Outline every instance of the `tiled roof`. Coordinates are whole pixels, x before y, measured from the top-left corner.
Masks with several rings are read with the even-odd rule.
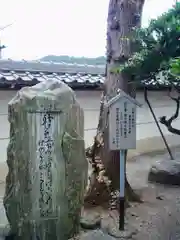
[[[97,87],[101,86],[104,81],[104,70],[105,72],[104,66],[97,66],[83,65],[60,63],[43,62],[35,61],[22,61],[4,60],[0,60],[0,86],[5,86],[9,85],[12,87],[16,85],[23,86],[30,86],[42,81],[49,79],[56,79],[60,81],[63,81],[69,85],[73,87]]]
[[[39,82],[44,81],[48,79],[56,79],[62,81],[66,83],[73,88],[89,88],[93,87],[94,88],[101,87],[104,81],[105,70],[105,66],[81,65],[77,64],[57,63],[48,62],[32,61],[24,61],[26,60],[19,61],[15,61],[10,59],[6,60],[2,59],[4,60],[0,60],[0,87],[14,87],[31,86],[36,84]],[[161,76],[159,80],[159,85],[167,86],[168,84]],[[155,83],[153,80],[147,84],[155,87]]]
[[[44,81],[48,79],[58,79],[56,80],[62,81],[73,87],[84,86],[100,86],[104,81],[104,76],[102,75],[79,74],[71,74],[52,73],[34,72],[24,71],[26,72],[14,71],[4,71],[0,70],[0,85],[26,85],[30,86],[38,83],[39,82]]]

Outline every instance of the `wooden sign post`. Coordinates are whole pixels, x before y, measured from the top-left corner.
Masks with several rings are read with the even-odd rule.
[[[124,230],[125,207],[125,167],[126,161],[125,163],[126,158],[125,154],[126,150],[131,149],[136,149],[136,106],[140,106],[142,105],[121,90],[118,94],[107,103],[107,105],[109,112],[109,147],[111,151],[120,150],[120,196],[119,194],[120,207],[119,230]]]

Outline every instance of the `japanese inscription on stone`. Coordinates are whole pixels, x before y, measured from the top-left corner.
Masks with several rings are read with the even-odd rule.
[[[47,216],[52,212],[50,212],[52,208],[52,169],[51,171],[52,163],[52,156],[54,149],[54,142],[52,134],[52,128],[54,117],[52,114],[48,113],[41,113],[40,120],[41,133],[42,133],[39,140],[38,141],[38,151],[39,163],[40,183],[40,196],[39,201],[40,215],[43,217]]]
[[[111,106],[109,112],[109,145],[111,150],[129,149],[133,149],[136,148],[136,126],[135,122],[136,114],[136,105],[125,98],[122,98],[112,105]]]
[[[55,123],[59,114],[55,114],[45,109],[41,112],[35,112],[29,113],[29,117],[31,120],[31,126],[34,125],[32,128],[32,136],[30,136],[30,146],[35,146],[36,149],[29,149],[35,152],[31,153],[32,156],[30,162],[31,170],[30,168],[31,182],[31,187],[32,191],[31,195],[33,203],[33,211],[39,211],[40,217],[45,217],[53,215],[52,208],[53,203],[52,194],[52,186],[53,178],[52,173],[53,163],[53,159],[55,152]]]

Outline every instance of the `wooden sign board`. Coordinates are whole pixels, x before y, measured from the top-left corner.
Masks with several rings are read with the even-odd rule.
[[[116,99],[112,100],[109,106],[109,146],[110,150],[116,150],[135,149],[136,147],[136,106],[139,105],[138,102],[127,95],[123,92],[120,93],[118,97],[116,95]]]

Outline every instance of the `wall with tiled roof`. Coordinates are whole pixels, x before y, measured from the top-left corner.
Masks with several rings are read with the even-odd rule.
[[[44,81],[48,79],[56,79],[62,81],[75,88],[92,87],[100,87],[104,81],[104,74],[105,70],[104,66],[97,66],[83,65],[60,63],[45,62],[35,61],[16,61],[10,59],[6,60],[0,60],[0,87],[15,86],[30,86],[38,83],[39,82]]]
[[[10,88],[26,86],[31,86],[36,84],[39,82],[44,81],[48,79],[56,79],[63,82],[67,83],[70,87],[78,89],[85,88],[100,88],[104,81],[105,70],[105,66],[81,65],[77,64],[57,63],[48,62],[32,61],[27,61],[23,60],[21,61],[17,61],[9,59],[0,59],[0,88]],[[169,84],[163,79],[162,75],[159,80],[160,85],[166,86]],[[156,85],[152,79],[148,84],[152,86]]]

